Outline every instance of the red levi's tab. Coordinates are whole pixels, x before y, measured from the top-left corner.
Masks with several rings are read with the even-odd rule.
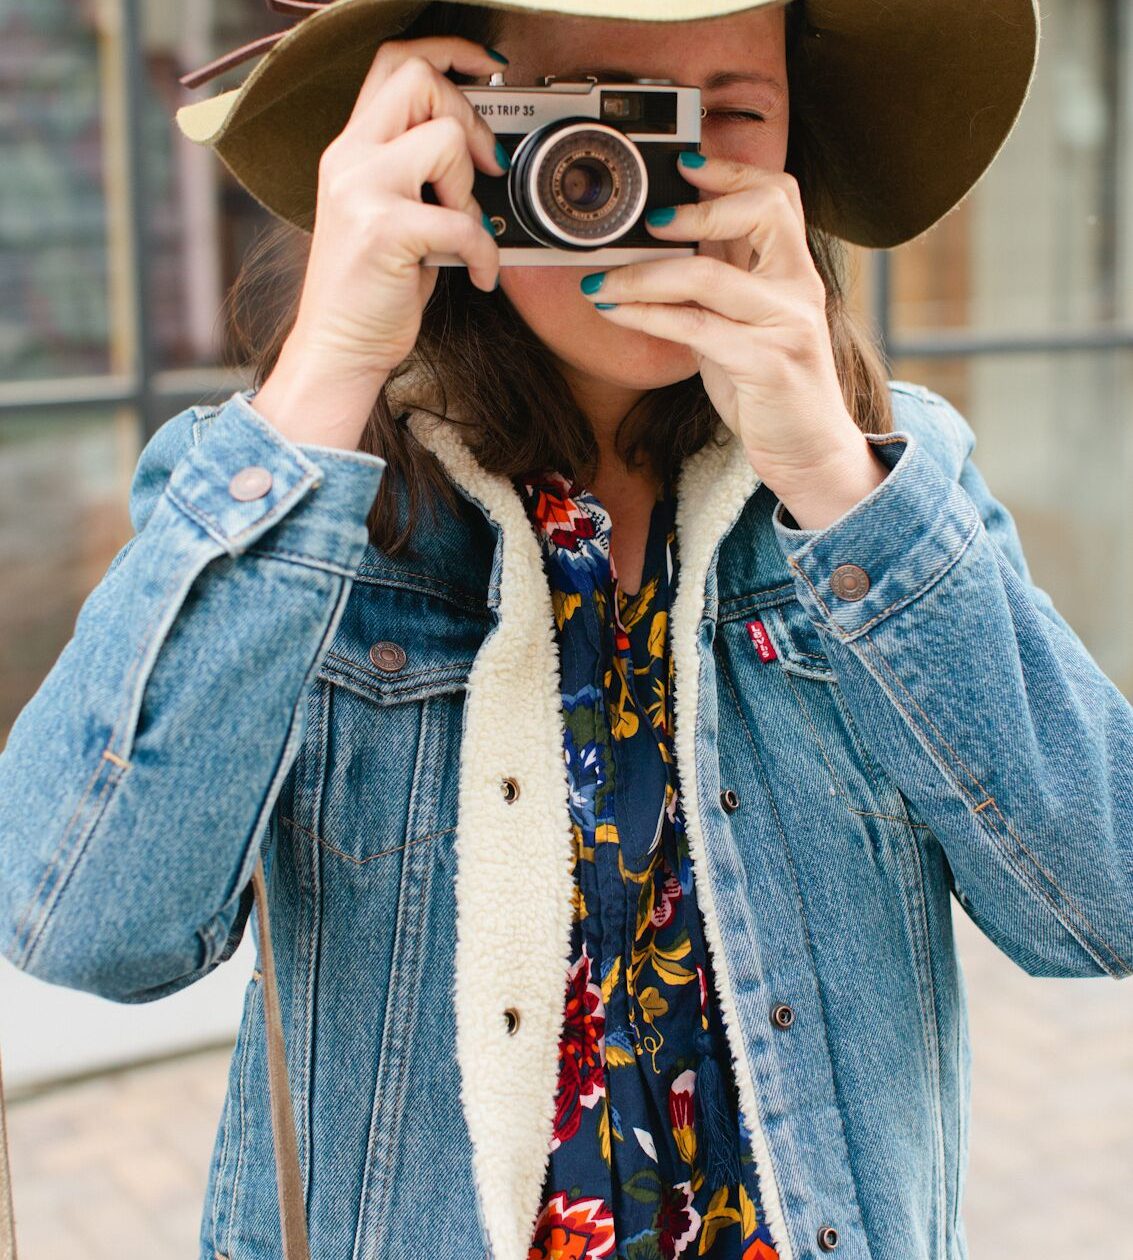
[[[758,653],[762,662],[766,663],[777,659],[777,653],[768,635],[762,622],[758,620],[753,620],[746,623],[748,634]]]

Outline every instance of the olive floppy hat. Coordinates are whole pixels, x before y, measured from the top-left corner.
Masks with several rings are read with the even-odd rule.
[[[806,8],[801,50],[816,124],[835,158],[826,172],[831,206],[810,216],[815,225],[851,243],[874,248],[892,248],[921,234],[963,200],[989,167],[1012,130],[1028,94],[1036,66],[1040,29],[1039,0],[794,0]],[[267,0],[272,10],[301,19],[292,29],[243,48],[182,81],[194,86],[264,50],[265,55],[241,87],[180,109],[176,119],[186,137],[213,148],[244,188],[276,216],[308,229],[313,222],[319,156],[344,126],[380,42],[402,31],[427,5],[420,0]],[[701,20],[785,0],[539,0],[482,0],[488,7],[646,21]]]

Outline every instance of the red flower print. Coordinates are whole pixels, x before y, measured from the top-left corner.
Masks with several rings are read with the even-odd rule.
[[[694,1098],[696,1073],[694,1069],[686,1069],[671,1082],[668,1102],[670,1122],[680,1157],[691,1167],[696,1155],[696,1133],[694,1123]]]
[[[605,1014],[600,985],[591,980],[591,961],[584,941],[582,954],[571,969],[568,979],[563,1031],[560,1043],[560,1058],[554,1131],[550,1149],[554,1150],[577,1132],[581,1121],[581,1108],[592,1108],[605,1094]]]
[[[707,975],[704,968],[698,963],[695,964],[699,982],[701,1010],[702,1015],[706,1020],[708,1016],[708,990]]]
[[[662,864],[658,864],[654,876],[654,902],[650,920],[653,927],[659,929],[668,925],[673,919],[676,913],[677,903],[683,895],[679,880]]]
[[[601,1198],[583,1198],[568,1202],[565,1192],[559,1191],[544,1206],[536,1223],[533,1242],[529,1250],[528,1260],[600,1260],[613,1254],[616,1243],[612,1211]]]
[[[776,1249],[760,1239],[755,1239],[751,1245],[744,1251],[743,1260],[779,1260],[779,1254]]]
[[[596,533],[594,519],[570,496],[574,486],[560,473],[554,470],[545,470],[527,485],[529,493],[535,492],[534,515],[540,527],[555,546],[578,552],[580,540],[594,538]]]
[[[663,1192],[654,1226],[658,1231],[657,1244],[661,1255],[667,1260],[680,1256],[699,1233],[701,1218],[692,1205],[693,1197],[690,1182],[683,1182]]]

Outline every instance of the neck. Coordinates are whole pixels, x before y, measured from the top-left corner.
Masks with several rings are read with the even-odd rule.
[[[599,449],[599,481],[606,483],[632,481],[653,482],[652,474],[645,468],[629,470],[615,451],[615,433],[624,416],[644,395],[646,390],[620,385],[589,376],[560,361],[559,367],[577,404],[587,418]]]

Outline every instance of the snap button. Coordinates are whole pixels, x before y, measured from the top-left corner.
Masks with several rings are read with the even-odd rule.
[[[272,475],[268,469],[261,466],[247,466],[230,479],[228,489],[231,496],[239,501],[248,501],[263,497],[271,488],[273,481]]]
[[[511,1036],[516,1032],[519,1026],[520,1020],[519,1012],[514,1008],[507,1008],[504,1012],[505,1021],[507,1026],[507,1031]]]
[[[733,789],[729,788],[723,791],[720,796],[721,803],[726,812],[731,813],[735,811],[739,806],[740,802],[738,795]]]
[[[407,658],[405,650],[399,644],[389,641],[382,641],[373,645],[369,652],[369,657],[374,665],[385,672],[395,672],[400,670],[405,666]]]
[[[837,567],[830,576],[830,587],[839,598],[849,601],[861,600],[869,590],[870,582],[869,577],[861,567],[853,564],[844,564]]]
[[[514,802],[519,796],[520,790],[518,782],[513,777],[505,777],[501,783],[501,788],[506,802],[510,804]]]
[[[788,1004],[781,1003],[774,1006],[771,1013],[771,1018],[774,1025],[780,1028],[788,1028],[793,1024],[795,1016],[792,1008]]]
[[[839,1235],[837,1229],[829,1225],[824,1225],[819,1229],[817,1237],[818,1244],[821,1249],[825,1251],[832,1251],[839,1245]]]

